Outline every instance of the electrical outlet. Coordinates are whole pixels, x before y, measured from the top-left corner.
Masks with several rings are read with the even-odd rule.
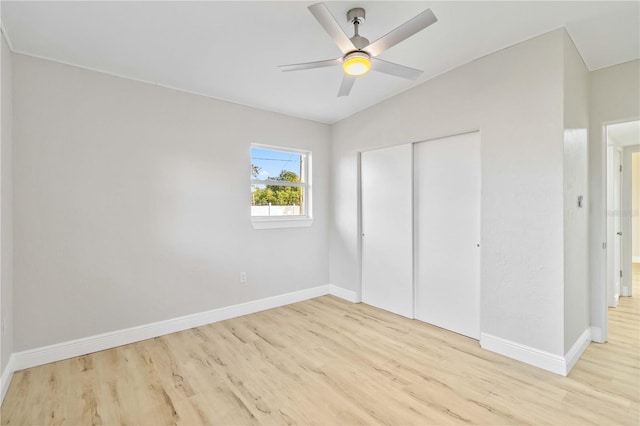
[[[240,276],[239,279],[240,283],[246,283],[247,281],[247,273],[245,272],[240,272]]]

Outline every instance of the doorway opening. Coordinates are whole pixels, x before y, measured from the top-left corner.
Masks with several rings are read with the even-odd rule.
[[[606,126],[607,157],[607,303],[610,309],[618,307],[621,297],[640,296],[640,292],[638,280],[640,275],[640,120],[610,125]]]
[[[632,267],[630,276],[631,280],[631,295],[640,296],[640,145],[635,145],[635,149],[631,154],[631,207],[631,239],[630,243],[631,247],[631,259]]]

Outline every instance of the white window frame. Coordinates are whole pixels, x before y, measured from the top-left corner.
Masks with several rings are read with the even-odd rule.
[[[307,227],[311,226],[313,222],[312,209],[312,155],[311,151],[279,146],[254,143],[249,148],[256,148],[293,153],[301,155],[303,163],[301,180],[303,182],[294,182],[280,181],[272,179],[265,180],[255,179],[250,179],[250,188],[254,185],[274,185],[281,186],[300,187],[304,188],[304,193],[302,209],[305,214],[298,216],[251,216],[251,211],[250,214],[252,224],[255,229],[267,229],[288,228]]]

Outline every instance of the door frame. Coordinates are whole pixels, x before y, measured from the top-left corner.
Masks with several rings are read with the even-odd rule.
[[[356,187],[357,195],[356,199],[357,209],[357,252],[356,259],[357,257],[356,296],[355,303],[362,303],[362,294],[363,282],[362,278],[363,262],[363,236],[362,203],[362,151],[358,151],[356,155],[357,164],[356,169],[357,189]]]

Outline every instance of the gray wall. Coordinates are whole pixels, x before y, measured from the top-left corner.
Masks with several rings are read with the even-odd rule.
[[[13,192],[12,171],[12,154],[13,138],[12,134],[13,120],[13,76],[12,55],[2,34],[0,43],[1,65],[0,75],[1,79],[0,90],[1,129],[0,158],[0,291],[0,325],[0,336],[0,373],[3,372],[13,350],[13,303],[12,298],[13,282],[13,227],[12,196]]]
[[[563,203],[563,68],[564,30],[557,30],[487,56],[453,70],[333,125],[332,152],[332,167],[333,222],[330,246],[331,283],[354,291],[358,285],[358,231],[357,152],[377,147],[420,141],[481,129],[482,190],[481,206],[481,332],[560,355],[564,355]]]
[[[590,267],[589,271],[591,290],[591,318],[592,326],[603,331],[594,336],[594,340],[604,340],[597,338],[606,336],[607,321],[606,286],[606,252],[602,246],[606,239],[606,189],[603,184],[606,174],[606,142],[604,138],[604,125],[613,123],[640,119],[640,59],[622,64],[591,72],[589,76],[590,109],[589,120],[590,124],[589,153],[589,183],[591,204],[590,217]]]
[[[15,253],[14,274],[15,351],[23,350],[317,286],[328,284],[328,175],[330,128],[324,125],[16,54],[14,58],[14,183]],[[250,221],[250,144],[254,142],[312,150],[313,156],[314,224],[309,228],[254,230]],[[240,270],[248,273],[248,284],[238,284]]]
[[[565,134],[563,175],[564,173],[564,278],[565,282],[564,293],[564,353],[568,351],[585,330],[590,327],[590,292],[588,276],[589,265],[588,260],[588,221],[589,217],[588,198],[588,139],[587,135],[589,122],[588,71],[572,40],[565,31],[563,39],[564,43],[564,120]],[[578,208],[578,196],[583,196],[583,208]]]
[[[148,85],[21,55],[14,55],[14,183],[11,179],[11,106],[11,56],[2,41],[2,317],[11,320],[13,305],[16,340],[12,349],[11,323],[1,342],[2,367],[9,353],[329,283],[357,291],[359,271],[358,256],[357,152],[373,148],[430,139],[480,129],[482,141],[482,332],[562,355],[584,329],[584,280],[566,270],[567,246],[562,129],[584,127],[584,68],[564,30],[558,30],[469,63],[329,127],[324,125]],[[290,146],[314,151],[314,225],[310,228],[254,231],[248,218],[249,173],[237,164],[248,164],[250,142]],[[589,73],[590,109],[590,241],[591,313],[593,325],[600,326],[607,313],[597,300],[604,274],[601,244],[604,230],[602,124],[640,118],[640,60]],[[15,243],[11,245],[11,193],[14,188]],[[238,271],[248,271],[249,283],[238,284]],[[15,292],[11,303],[12,245]]]

